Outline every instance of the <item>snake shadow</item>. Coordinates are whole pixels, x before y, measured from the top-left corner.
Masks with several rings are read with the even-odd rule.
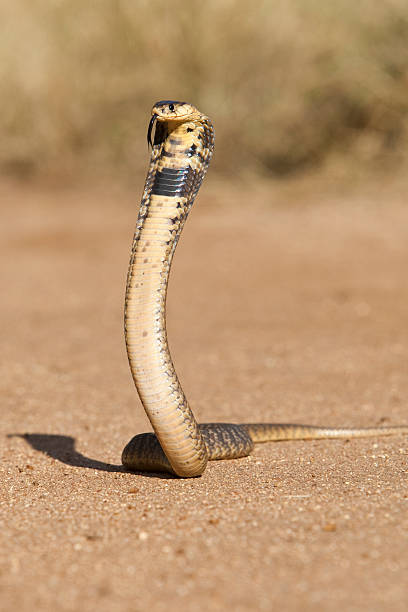
[[[90,458],[77,451],[75,447],[76,443],[76,439],[70,436],[63,435],[35,433],[31,434],[27,433],[21,434],[17,432],[12,434],[8,434],[7,438],[17,437],[23,439],[35,450],[41,452],[47,456],[70,466],[109,472],[124,473],[139,475],[146,477],[157,478],[175,478],[170,474],[152,473],[132,471],[128,470],[122,465],[118,465],[107,463]]]

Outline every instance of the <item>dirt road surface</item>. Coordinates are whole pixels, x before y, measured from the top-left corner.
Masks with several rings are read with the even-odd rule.
[[[120,465],[121,450],[132,435],[150,429],[131,380],[124,347],[122,324],[123,298],[129,249],[142,185],[137,183],[134,194],[113,188],[67,190],[2,184],[1,333],[0,597],[2,610],[130,612],[188,610],[404,611],[408,608],[408,439],[403,437],[356,440],[276,443],[258,446],[253,456],[241,460],[211,463],[201,478],[190,480],[126,473]],[[176,253],[168,303],[169,335],[175,365],[199,421],[261,421],[363,426],[408,423],[408,209],[403,191],[382,189],[360,196],[329,196],[300,189],[290,196],[273,185],[251,192],[213,183],[199,195]]]

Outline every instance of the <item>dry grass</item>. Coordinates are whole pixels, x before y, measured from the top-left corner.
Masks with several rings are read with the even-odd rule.
[[[350,160],[353,167],[395,167],[404,163],[408,129],[408,5],[406,0],[361,1],[339,0],[327,4],[318,0],[224,1],[101,0],[86,3],[81,0],[3,0],[0,5],[0,18],[3,25],[0,43],[0,76],[2,83],[0,122],[0,169],[22,176],[35,173],[110,172],[129,174],[146,164],[145,133],[149,110],[154,101],[165,98],[186,99],[196,104],[214,119],[217,132],[217,155],[214,165],[222,172],[250,172],[282,176],[324,164],[333,157]]]

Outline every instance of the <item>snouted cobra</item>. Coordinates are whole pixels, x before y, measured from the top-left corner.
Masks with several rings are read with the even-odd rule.
[[[125,303],[125,336],[128,358],[133,379],[143,405],[155,433],[145,433],[134,436],[122,452],[122,463],[129,470],[140,471],[169,472],[180,477],[195,477],[203,474],[208,460],[231,459],[248,456],[256,443],[279,440],[362,437],[408,433],[408,426],[357,428],[333,428],[291,424],[239,424],[219,423],[197,424],[177,376],[168,347],[166,328],[166,296],[170,268],[175,249],[185,222],[206,172],[214,150],[214,129],[209,118],[188,103],[165,100],[154,105],[147,136],[152,152],[134,236],[128,272]]]

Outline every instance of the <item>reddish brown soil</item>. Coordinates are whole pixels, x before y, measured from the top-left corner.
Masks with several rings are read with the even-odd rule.
[[[132,435],[149,428],[129,375],[122,332],[123,298],[129,247],[139,198],[119,190],[67,191],[2,185],[1,259],[2,299],[0,542],[0,597],[2,610],[42,610],[117,612],[152,611],[346,610],[407,611],[408,533],[407,438],[401,437],[359,440],[278,443],[259,446],[252,458],[211,464],[201,479],[185,480],[125,473],[120,466],[121,449]],[[169,334],[177,370],[199,421],[265,421],[339,425],[397,424],[408,420],[408,211],[405,198],[396,189],[358,197],[327,197],[300,190],[290,196],[272,185],[253,194],[212,184],[199,196],[176,255],[169,297]]]

